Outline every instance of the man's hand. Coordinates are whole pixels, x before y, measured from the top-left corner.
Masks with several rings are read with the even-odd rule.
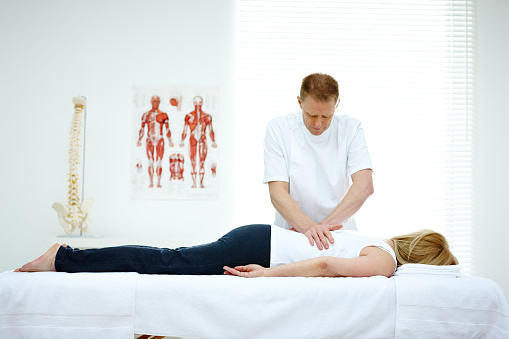
[[[319,250],[323,250],[323,248],[328,249],[329,247],[329,241],[332,245],[334,243],[334,239],[331,233],[331,231],[342,229],[343,225],[335,225],[317,224],[306,231],[304,234],[308,239],[312,247],[316,244],[316,245]]]
[[[234,275],[247,278],[262,277],[268,269],[256,264],[248,264],[250,265],[242,266],[236,266],[235,268],[231,268],[227,266],[224,266],[223,269],[225,270],[224,274],[229,275]]]

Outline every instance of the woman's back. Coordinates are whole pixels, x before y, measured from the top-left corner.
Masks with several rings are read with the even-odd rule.
[[[329,256],[339,258],[354,258],[369,254],[379,255],[383,257],[391,258],[396,263],[395,253],[388,243],[379,238],[371,236],[351,230],[340,230],[332,232],[335,242],[329,246],[329,249],[318,250],[317,246],[311,246],[307,238],[302,234],[284,229],[276,226],[271,226],[271,267],[317,257]]]

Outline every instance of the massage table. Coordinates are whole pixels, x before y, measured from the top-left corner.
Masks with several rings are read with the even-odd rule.
[[[492,280],[460,274],[457,266],[434,266],[409,264],[403,266],[390,278],[378,276],[366,278],[260,278],[248,279],[231,276],[193,276],[145,275],[134,273],[66,273],[56,272],[22,273],[10,271],[0,273],[0,338],[122,338],[131,339],[146,335],[191,338],[447,338],[509,338],[509,308],[501,288]]]

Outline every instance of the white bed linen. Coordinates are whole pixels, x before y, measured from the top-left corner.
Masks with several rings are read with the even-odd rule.
[[[137,274],[133,273],[104,273],[100,274],[86,273],[75,274],[51,272],[29,273],[19,273],[8,271],[0,274],[0,338],[49,338],[53,339],[66,338],[133,338],[135,282]]]
[[[499,285],[488,279],[478,277],[464,276],[460,278],[425,274],[412,274],[395,276],[397,305],[396,326],[395,333],[397,338],[495,338],[509,338],[509,307]]]
[[[395,300],[393,279],[382,277],[360,278],[264,278],[248,279],[230,276],[153,276],[145,275],[139,277],[137,287],[135,322],[135,333],[202,338],[388,338],[394,337]]]
[[[489,279],[466,276],[460,278],[430,274],[411,274],[392,277],[350,278],[267,278],[247,279],[229,276],[183,276],[141,275],[133,273],[23,273],[5,272],[0,274],[0,338],[133,338],[134,333],[192,338],[439,338],[509,338],[509,307],[499,286]]]

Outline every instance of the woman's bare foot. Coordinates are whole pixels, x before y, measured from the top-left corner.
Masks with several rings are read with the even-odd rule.
[[[48,251],[38,258],[24,265],[20,268],[15,270],[15,272],[36,272],[55,271],[55,267],[54,265],[56,254],[61,244],[55,244],[49,248]]]

